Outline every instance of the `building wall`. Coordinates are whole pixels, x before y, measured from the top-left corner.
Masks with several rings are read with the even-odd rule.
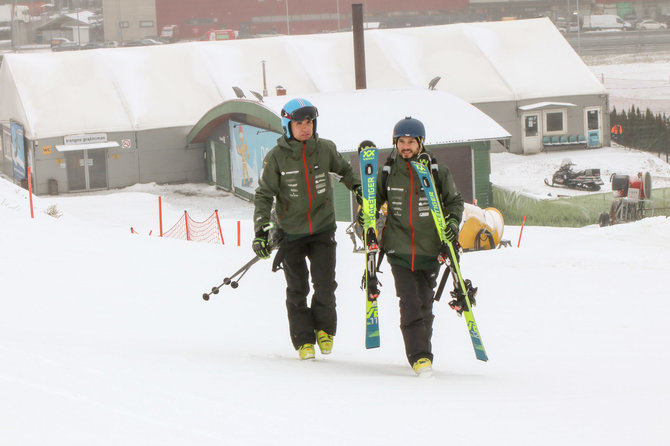
[[[509,147],[510,152],[520,154],[524,153],[522,145],[522,127],[521,112],[518,107],[527,103],[536,103],[545,101],[571,103],[576,107],[567,107],[567,122],[566,135],[586,135],[586,128],[584,110],[589,107],[601,107],[602,145],[606,146],[610,144],[609,121],[609,105],[606,97],[598,95],[585,95],[581,96],[536,98],[520,103],[513,101],[472,104],[494,120],[512,135],[510,140]]]
[[[349,28],[351,24],[351,2],[338,1],[316,2],[312,0],[272,0],[243,2],[214,0],[193,0],[186,2],[179,0],[156,0],[157,19],[159,31],[163,26],[174,24],[179,25],[182,38],[189,39],[197,38],[209,29],[234,29],[243,34],[275,33],[286,34],[305,34]],[[467,0],[417,0],[411,3],[399,0],[361,0],[366,20],[370,22],[388,20],[401,16],[415,24],[430,24],[432,16],[462,13],[468,6]],[[446,23],[442,17],[437,23]]]
[[[105,156],[107,188],[111,189],[124,187],[139,183],[155,182],[160,183],[206,182],[204,148],[202,144],[191,147],[186,146],[186,135],[190,127],[160,129],[137,132],[107,133],[107,141],[115,141],[119,143],[119,147],[87,150]],[[64,141],[63,136],[35,141],[26,140],[27,152],[31,151],[33,163],[34,194],[45,195],[50,192],[50,180],[56,182],[58,193],[66,193],[72,188],[69,183],[67,163],[67,153],[58,151],[55,145],[62,145]],[[1,164],[3,172],[11,178],[12,172],[12,164],[10,160]]]
[[[180,128],[169,128],[143,131],[137,133],[137,142],[139,159],[140,183],[154,182],[163,183],[198,182],[206,181],[204,148],[202,144],[192,148],[186,147],[186,135],[191,127],[182,127]]]
[[[156,20],[156,0],[103,0],[104,32],[104,39],[107,41],[130,41],[148,37],[154,37],[158,35]]]

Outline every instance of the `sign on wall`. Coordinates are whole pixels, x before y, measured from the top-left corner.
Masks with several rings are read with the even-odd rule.
[[[229,121],[230,129],[232,174],[233,184],[235,188],[244,190],[250,194],[254,194],[262,170],[264,157],[275,145],[280,134],[264,129],[234,121]]]
[[[99,133],[97,134],[87,134],[69,135],[64,137],[64,145],[86,144],[97,143],[102,143],[107,142],[107,133]]]
[[[23,126],[17,122],[11,121],[10,124],[12,151],[13,174],[14,180],[20,180],[26,178],[25,160],[24,139]]]

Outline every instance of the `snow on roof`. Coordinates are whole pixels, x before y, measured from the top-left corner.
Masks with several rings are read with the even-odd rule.
[[[352,34],[348,32],[300,36],[285,36],[217,42],[192,42],[144,47],[103,49],[54,53],[6,54],[0,70],[0,120],[14,119],[24,124],[25,136],[32,139],[91,132],[132,131],[194,125],[205,112],[225,100],[236,98],[232,86],[255,91],[263,91],[263,60],[266,68],[267,88],[272,91],[276,85],[283,85],[289,96],[355,90]],[[517,21],[461,24],[405,29],[371,30],[365,32],[367,87],[372,89],[427,88],[430,79],[441,76],[435,89],[448,92],[471,103],[607,93],[605,89],[547,18]]]
[[[574,107],[577,105],[572,103],[558,102],[550,102],[545,101],[517,107],[518,109],[523,111],[534,110],[542,108],[551,107]]]
[[[422,121],[426,129],[426,145],[445,144],[484,140],[509,138],[509,133],[492,119],[472,105],[446,92],[425,89],[401,90],[368,90],[334,93],[310,94],[303,96],[314,104],[320,112],[317,121],[317,131],[320,137],[333,140],[341,152],[354,151],[362,140],[372,140],[379,148],[391,147],[393,128],[397,122],[408,115]],[[265,98],[264,105],[279,115],[284,104],[291,98],[283,97]]]

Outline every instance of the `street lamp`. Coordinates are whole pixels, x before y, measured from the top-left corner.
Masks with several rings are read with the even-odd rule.
[[[339,0],[336,1],[337,20],[337,27],[338,31],[341,29],[340,20]]]
[[[580,38],[581,30],[580,16],[579,11],[579,0],[576,0],[576,12],[575,12],[577,20],[577,27],[578,47],[578,55],[581,51],[581,42]]]
[[[290,35],[290,30],[289,17],[288,0],[285,0],[286,10],[286,20],[287,30],[287,34]]]

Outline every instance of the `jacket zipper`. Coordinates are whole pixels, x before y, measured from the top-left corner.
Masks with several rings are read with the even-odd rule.
[[[308,210],[308,222],[310,231],[310,235],[313,235],[313,231],[312,227],[311,216],[312,196],[310,184],[310,175],[308,170],[305,152],[306,146],[306,142],[303,142],[303,149],[302,153],[305,173],[306,183],[309,201]]]
[[[413,226],[413,194],[414,196],[413,187],[413,176],[411,167],[408,161],[407,166],[409,171],[410,179],[410,195],[409,200],[410,198],[409,209],[409,222],[410,226],[412,247],[411,262],[411,271],[414,271],[415,255],[415,232]]]

